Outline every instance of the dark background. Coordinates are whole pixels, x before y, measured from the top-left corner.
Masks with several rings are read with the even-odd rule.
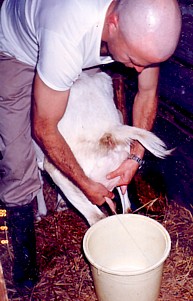
[[[160,101],[157,120],[155,126],[155,131],[167,144],[169,148],[177,147],[173,153],[173,155],[164,161],[158,163],[159,169],[164,178],[169,198],[175,199],[177,201],[182,202],[193,209],[193,125],[193,1],[183,0],[179,1],[182,14],[182,31],[178,47],[172,58],[161,65],[160,82],[159,89]]]

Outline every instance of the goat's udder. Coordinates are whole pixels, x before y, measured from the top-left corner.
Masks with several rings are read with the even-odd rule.
[[[105,197],[106,202],[110,208],[113,213],[116,214],[116,207],[113,201],[109,198]]]

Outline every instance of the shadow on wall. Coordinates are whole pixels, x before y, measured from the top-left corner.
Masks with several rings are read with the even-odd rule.
[[[168,198],[174,200],[180,204],[185,206],[193,212],[193,159],[192,155],[193,151],[193,139],[182,132],[177,128],[169,122],[160,117],[158,112],[158,116],[155,124],[154,131],[160,138],[164,140],[169,149],[175,148],[171,156],[170,156],[164,160],[155,159],[154,157],[147,153],[146,154],[147,162],[145,168],[147,172],[153,172],[155,175],[155,182],[156,180],[156,174],[160,175],[163,180],[165,185]]]

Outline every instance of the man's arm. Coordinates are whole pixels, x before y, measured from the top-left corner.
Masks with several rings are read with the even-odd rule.
[[[58,130],[57,126],[65,111],[68,101],[69,91],[56,91],[46,86],[37,74],[36,76],[34,86],[34,96],[33,119],[33,130],[35,138],[47,156],[56,167],[76,185],[81,189],[93,204],[101,205],[105,202],[105,197],[113,198],[113,194],[106,189],[102,184],[95,182],[88,178],[76,160],[70,148]]]
[[[151,130],[156,116],[158,99],[157,96],[157,89],[159,74],[159,67],[150,67],[145,69],[138,75],[138,91],[135,97],[133,107],[133,126],[134,126],[148,130]],[[138,163],[133,160],[126,160],[120,167],[108,175],[108,178],[113,178],[118,176],[122,177],[120,179],[119,185],[122,186],[122,192],[124,193],[126,190],[126,185],[128,185],[132,179],[139,167]],[[134,142],[131,148],[131,154],[135,154],[142,159],[145,151],[142,145],[138,142]]]
[[[157,111],[157,106],[158,100],[157,93],[157,89],[159,74],[159,67],[150,67],[145,69],[139,74],[138,79],[138,91],[135,97],[133,107],[133,126],[134,126],[148,130],[151,130],[154,123]],[[131,153],[133,153],[142,158],[144,154],[144,149],[137,141],[131,149]]]

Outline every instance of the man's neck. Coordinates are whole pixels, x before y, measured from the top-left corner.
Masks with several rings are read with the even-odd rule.
[[[108,47],[106,42],[102,41],[101,44],[100,55],[102,56],[106,56],[110,55],[109,50],[108,52]]]

